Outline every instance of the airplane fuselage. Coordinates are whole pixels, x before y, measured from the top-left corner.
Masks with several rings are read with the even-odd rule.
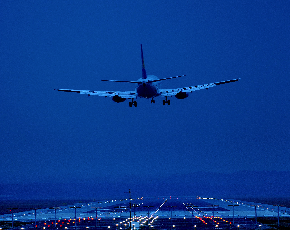
[[[155,80],[159,78],[153,75],[148,75],[146,79],[146,80],[142,79],[138,79],[141,81],[143,80],[143,83],[139,83],[137,87],[136,88],[136,92],[138,96],[138,97],[147,98],[152,98],[158,96],[159,96],[158,83],[154,82],[151,82],[149,83],[145,81],[148,80]]]
[[[155,86],[151,84],[153,83],[142,83],[141,85],[140,83],[136,89],[137,93],[139,97],[147,98],[151,98],[157,96],[158,94],[158,88]]]

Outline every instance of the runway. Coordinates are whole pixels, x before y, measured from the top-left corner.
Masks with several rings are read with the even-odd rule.
[[[12,209],[0,216],[0,228],[4,229],[13,223],[15,229],[29,229],[37,227],[39,229],[89,229],[131,229],[151,229],[257,229],[267,229],[268,225],[260,222],[263,220],[271,220],[271,223],[275,225],[281,224],[283,220],[290,220],[290,208],[236,200],[202,197],[175,197],[161,196],[142,198],[105,200],[83,203],[76,203],[72,205],[46,208],[20,212]]]

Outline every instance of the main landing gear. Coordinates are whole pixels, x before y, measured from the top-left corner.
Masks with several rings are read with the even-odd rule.
[[[132,102],[129,102],[129,107],[132,107],[134,105],[136,108],[137,106],[137,101],[134,101],[134,99],[132,99]]]
[[[155,101],[152,97],[151,102],[151,103],[155,103]]]
[[[167,99],[167,95],[165,98],[166,98],[164,101],[163,99],[163,105],[167,104],[170,105],[170,100],[167,100]]]

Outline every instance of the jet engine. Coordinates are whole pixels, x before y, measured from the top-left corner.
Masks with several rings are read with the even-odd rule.
[[[117,95],[113,96],[112,99],[113,101],[118,103],[123,102],[127,99],[125,98],[123,98]]]
[[[190,95],[188,93],[180,91],[180,92],[175,95],[176,98],[179,99],[183,99],[188,97]]]

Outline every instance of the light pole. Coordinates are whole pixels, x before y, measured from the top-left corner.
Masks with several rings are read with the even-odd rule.
[[[132,216],[131,209],[131,192],[129,188],[129,192],[125,192],[125,193],[129,193],[129,203],[130,213],[130,217],[129,221],[131,222],[129,222],[130,230],[131,230],[131,223],[132,219],[131,221]]]
[[[52,207],[49,209],[54,209],[55,213],[55,229],[56,227],[56,223],[57,225],[56,221],[57,223],[56,216],[56,210],[61,208],[57,207]]]
[[[12,229],[14,228],[14,216],[13,215],[14,215],[12,210]]]
[[[280,206],[278,204],[278,229],[280,224],[279,218],[280,220],[279,216],[280,218],[279,211]]]
[[[82,208],[80,207],[74,206],[69,208],[74,208],[75,210],[75,229],[76,227],[76,221],[77,223],[76,216],[76,209],[78,208]]]
[[[280,213],[279,215],[280,210],[279,209],[280,209],[280,205],[273,205],[278,207],[278,216],[277,215],[278,221],[278,227],[279,229],[280,221]]]
[[[234,224],[234,207],[236,206],[240,206],[236,204],[231,204],[233,205],[229,205],[227,206],[232,206],[233,208],[233,226]]]
[[[134,209],[133,216],[133,220],[135,220],[135,211],[136,207],[141,207],[137,204],[133,204]]]
[[[172,229],[172,225],[173,227],[172,222],[172,208],[177,207],[175,206],[166,206],[170,208],[171,214],[171,225],[170,229]]]
[[[192,213],[192,224],[194,229],[196,229],[196,225],[194,225],[194,218],[193,211],[195,211],[194,208],[198,208],[198,206],[192,205],[188,205],[185,207],[190,207],[192,210],[191,209]]]
[[[211,205],[209,206],[213,207],[213,220],[215,217],[214,212],[216,207],[219,207],[219,205]]]
[[[12,230],[14,227],[14,214],[13,210],[18,209],[19,208],[11,208],[10,211],[12,214]]]
[[[257,226],[258,225],[257,218],[257,205],[251,205],[249,206],[254,206],[255,210],[255,225]]]
[[[38,208],[33,209],[35,210],[35,230],[37,227],[37,211],[36,213],[37,209]]]
[[[97,229],[98,217],[98,210],[97,212],[98,207],[94,208],[96,209],[96,227]]]
[[[257,206],[255,205],[254,204],[255,208],[255,224],[257,227]]]
[[[97,229],[98,217],[98,208],[104,208],[102,207],[93,207],[91,208],[95,208],[96,217],[96,221],[95,226]]]
[[[148,209],[148,220],[147,225],[149,230],[149,208],[151,207],[155,207],[153,206],[144,206],[142,207],[147,207]]]

